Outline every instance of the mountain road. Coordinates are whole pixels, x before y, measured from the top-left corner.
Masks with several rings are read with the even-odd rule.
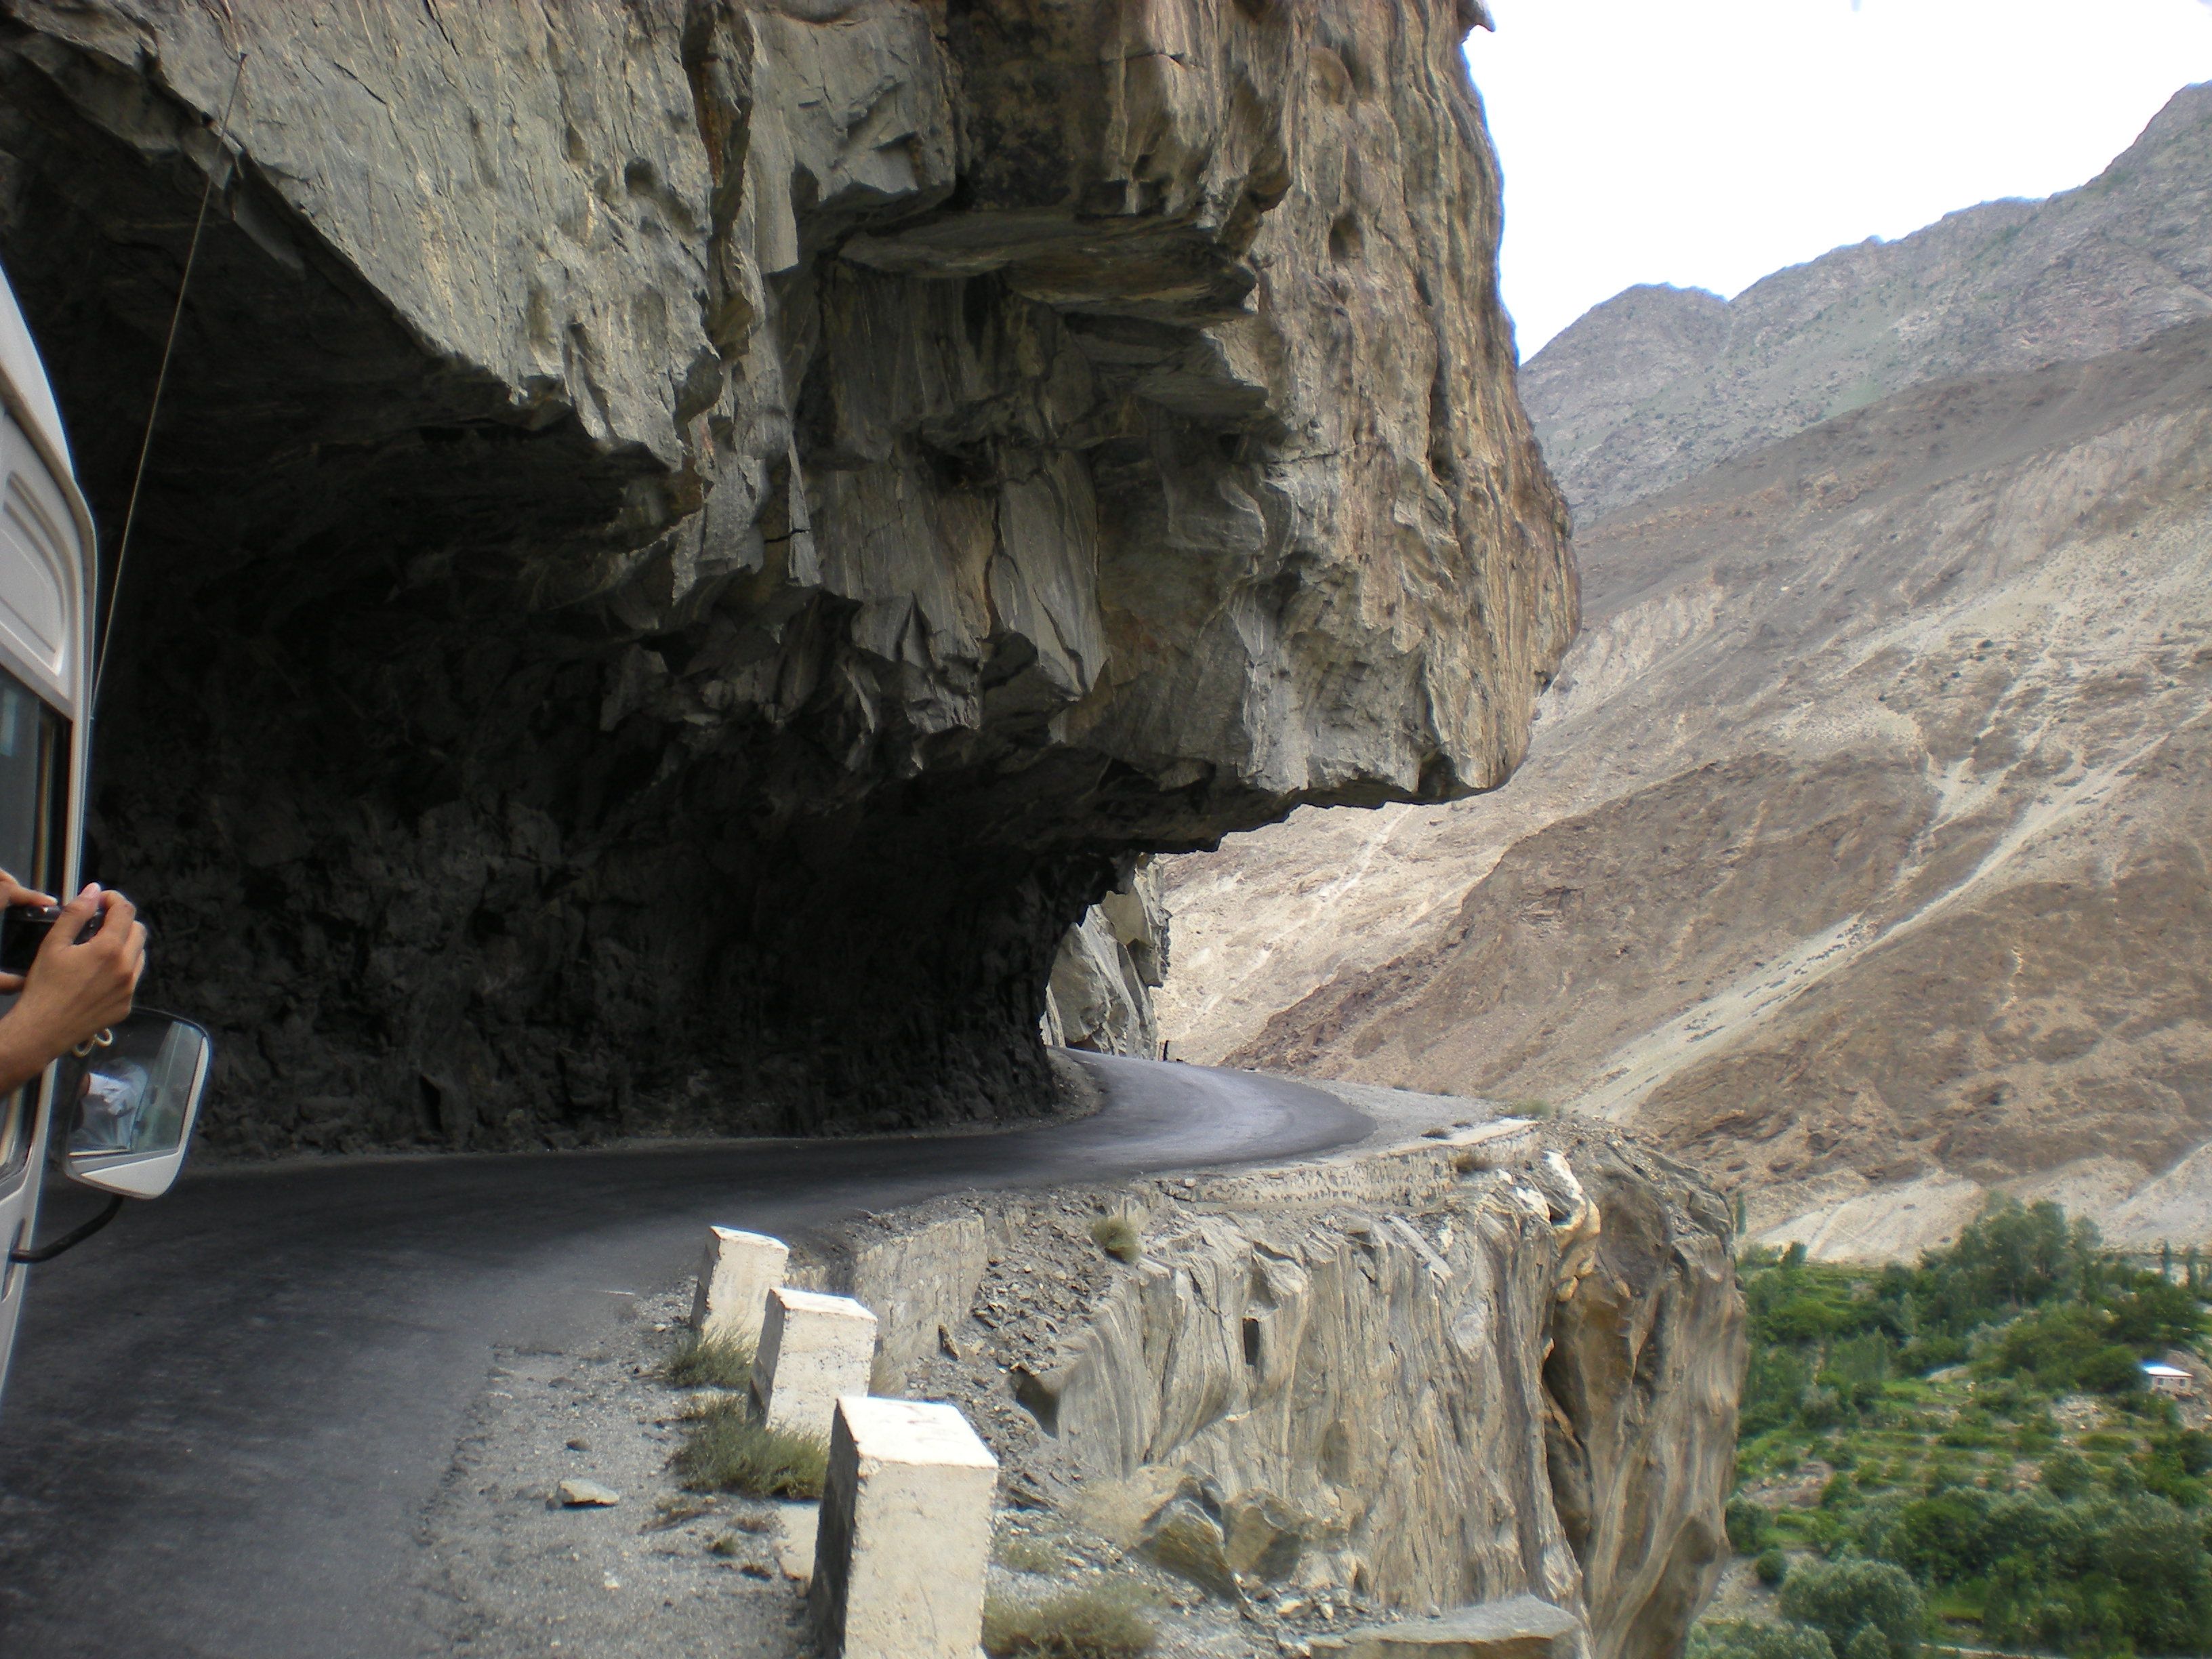
[[[781,1233],[965,1190],[1073,1182],[1297,1158],[1363,1139],[1370,1121],[1322,1091],[1255,1073],[1079,1054],[1106,1098],[1091,1116],[991,1133],[684,1143],[584,1152],[339,1159],[189,1174],[178,1189],[36,1273],[0,1420],[0,1654],[26,1659],[408,1659],[436,1649],[418,1590],[422,1520],[499,1349],[561,1348],[612,1322],[623,1293],[669,1287],[691,1269],[709,1221]],[[76,1218],[77,1195],[51,1191],[46,1237]]]

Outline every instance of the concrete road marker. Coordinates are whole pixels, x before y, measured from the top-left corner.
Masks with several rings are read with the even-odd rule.
[[[710,1226],[690,1321],[703,1340],[734,1341],[745,1346],[757,1343],[763,1320],[768,1293],[782,1283],[789,1252],[784,1242],[769,1236],[717,1225]]]
[[[845,1395],[865,1395],[870,1384],[877,1331],[875,1314],[853,1298],[779,1286],[768,1293],[751,1384],[769,1427],[820,1437],[828,1435],[837,1399]]]
[[[975,1659],[979,1650],[998,1463],[959,1411],[949,1405],[847,1395],[836,1401],[808,1601],[813,1629],[827,1659]]]

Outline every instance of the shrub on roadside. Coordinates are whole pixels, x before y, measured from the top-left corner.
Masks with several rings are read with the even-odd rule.
[[[1117,1587],[1091,1586],[1066,1591],[1034,1604],[994,1597],[986,1604],[981,1644],[992,1659],[1139,1659],[1152,1650],[1157,1634],[1133,1593]]]
[[[1053,1540],[1006,1530],[994,1540],[994,1560],[1010,1570],[1035,1575],[1048,1576],[1064,1572],[1067,1564],[1064,1552]]]
[[[759,1498],[818,1499],[826,1470],[827,1440],[768,1427],[755,1416],[747,1401],[719,1401],[684,1419],[684,1439],[671,1461],[686,1489],[694,1492],[730,1491]]]
[[[1125,1213],[1098,1216],[1091,1224],[1091,1236],[1094,1243],[1108,1255],[1124,1263],[1133,1264],[1140,1259],[1142,1253],[1141,1239],[1136,1220]]]
[[[755,1357],[751,1345],[724,1338],[703,1338],[697,1331],[686,1329],[659,1368],[662,1380],[677,1388],[718,1387],[735,1389],[749,1387]]]

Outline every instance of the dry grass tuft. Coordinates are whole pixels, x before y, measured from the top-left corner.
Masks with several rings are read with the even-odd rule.
[[[1002,1531],[994,1543],[994,1556],[999,1564],[1012,1571],[1037,1575],[1053,1575],[1064,1571],[1068,1563],[1061,1548],[1051,1540],[1014,1531]]]
[[[769,1428],[755,1416],[747,1401],[719,1400],[686,1416],[684,1441],[671,1460],[686,1490],[696,1492],[728,1491],[763,1498],[816,1499],[820,1497],[826,1469],[827,1442],[823,1438]]]
[[[1142,1257],[1141,1237],[1137,1219],[1127,1214],[1110,1214],[1097,1217],[1091,1228],[1091,1236],[1094,1243],[1108,1255],[1124,1263],[1133,1264]]]
[[[661,1498],[655,1505],[652,1516],[640,1529],[647,1533],[668,1530],[712,1512],[715,1505],[711,1499],[693,1496],[673,1496]]]
[[[752,1345],[724,1338],[704,1338],[697,1331],[686,1330],[660,1367],[662,1380],[678,1388],[717,1387],[740,1390],[750,1385],[755,1355]]]
[[[994,1659],[1137,1659],[1151,1651],[1157,1632],[1142,1613],[1138,1597],[1125,1590],[1102,1586],[1068,1590],[1032,1605],[994,1598],[985,1607],[982,1646]]]

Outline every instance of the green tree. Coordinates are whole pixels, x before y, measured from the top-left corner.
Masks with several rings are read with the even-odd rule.
[[[2133,1351],[2112,1340],[2111,1316],[2098,1308],[2071,1303],[2049,1304],[2017,1318],[2003,1328],[1979,1363],[1998,1375],[2031,1376],[2039,1386],[2054,1393],[2076,1389],[2118,1394],[2142,1389],[2143,1380]]]
[[[1769,1509],[1740,1494],[1729,1499],[1724,1510],[1724,1524],[1731,1547],[1740,1554],[1756,1555],[1766,1544],[1772,1529],[1772,1516]]]
[[[1692,1630],[1687,1649],[1688,1659],[1836,1659],[1832,1645],[1823,1632],[1795,1624],[1771,1625],[1722,1621],[1699,1624]]]
[[[2041,1466],[2041,1483],[2045,1490],[2060,1499],[2073,1498],[2086,1492],[2094,1482],[2094,1472],[2087,1460],[2071,1449],[2059,1451],[2045,1460]]]
[[[1890,1659],[1907,1659],[1919,1649],[1925,1612],[1921,1592],[1908,1572],[1891,1562],[1849,1559],[1801,1565],[1790,1575],[1780,1591],[1779,1606],[1784,1619],[1821,1631],[1833,1649],[1846,1653],[1846,1659],[1862,1659],[1850,1653],[1851,1642],[1863,1628],[1873,1627],[1885,1641]]]
[[[1884,1558],[1905,1568],[1924,1583],[1944,1584],[1978,1575],[1989,1559],[1985,1534],[1990,1504],[1986,1494],[1974,1488],[1955,1488],[1905,1504],[1885,1544]]]
[[[2189,1344],[2204,1333],[2205,1315],[2192,1291],[2154,1274],[2142,1274],[2132,1290],[2113,1300],[2109,1339],[2142,1352]]]

